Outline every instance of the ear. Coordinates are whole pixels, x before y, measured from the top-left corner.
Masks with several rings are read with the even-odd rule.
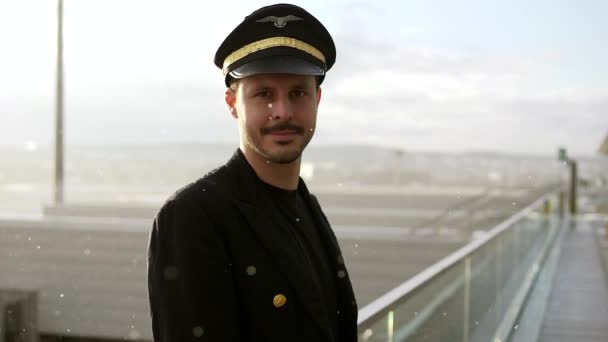
[[[317,107],[319,104],[321,99],[322,91],[321,87],[318,87],[317,92]]]
[[[238,114],[237,114],[235,106],[236,104],[236,94],[234,90],[230,88],[227,88],[225,92],[225,101],[231,114],[234,118],[238,118]]]

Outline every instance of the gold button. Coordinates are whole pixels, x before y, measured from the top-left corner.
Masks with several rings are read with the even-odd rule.
[[[282,294],[277,294],[273,299],[273,305],[277,308],[279,308],[285,305],[287,300],[285,296]]]

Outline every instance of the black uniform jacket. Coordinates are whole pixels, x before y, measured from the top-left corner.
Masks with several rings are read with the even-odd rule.
[[[297,251],[296,243],[264,190],[263,185],[238,149],[228,163],[180,190],[165,203],[157,215],[150,236],[148,262],[148,282],[154,340],[158,342],[207,341],[229,342],[244,341],[272,342],[277,341],[324,341],[331,342],[327,309],[320,297],[318,287],[313,280],[312,270]],[[356,342],[357,308],[352,288],[336,238],[315,197],[309,194],[304,183],[300,178],[299,186],[315,218],[319,234],[335,268],[337,301],[337,341]]]

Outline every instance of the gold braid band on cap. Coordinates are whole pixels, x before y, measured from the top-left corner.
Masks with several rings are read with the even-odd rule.
[[[320,50],[307,43],[291,37],[273,37],[251,43],[233,52],[225,58],[223,65],[223,70],[225,75],[228,67],[235,62],[253,53],[273,47],[289,47],[297,49],[307,53],[315,57],[325,63],[325,56]]]

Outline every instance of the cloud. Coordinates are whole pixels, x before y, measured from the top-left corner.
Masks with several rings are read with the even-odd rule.
[[[373,136],[376,141],[407,148],[451,150],[456,151],[485,149],[538,154],[553,154],[556,146],[566,145],[578,153],[589,154],[594,152],[608,126],[608,89],[591,89],[585,86],[562,88],[551,86],[551,80],[555,67],[537,55],[520,56],[476,51],[400,47],[358,37],[347,36],[337,38],[343,50],[334,70],[330,71],[325,89],[324,110],[328,124],[340,126],[344,132],[350,132],[353,136],[341,135],[343,140],[358,139],[362,136]]]
[[[392,5],[341,1],[336,3],[316,3],[310,10],[332,26],[338,51],[337,62],[326,78],[315,140],[319,143],[338,142],[369,142],[411,149],[452,151],[489,150],[553,155],[557,146],[567,146],[572,153],[592,154],[597,149],[608,128],[608,89],[590,86],[580,79],[569,84],[554,81],[577,71],[562,69],[557,52],[522,50],[518,52],[429,47],[410,45],[386,28],[403,27],[404,34],[408,25],[378,22]],[[66,134],[70,143],[104,142],[205,141],[232,141],[237,138],[235,121],[226,114],[221,73],[212,63],[215,48],[243,15],[259,6],[227,1],[212,7],[203,2],[165,3],[113,1],[101,3],[87,1],[71,3],[66,18]],[[0,143],[21,144],[25,141],[51,141],[52,132],[54,75],[53,22],[36,13],[37,26],[17,20],[0,25],[20,32],[29,44],[21,44],[20,39],[0,35],[0,42],[7,47],[6,62],[0,68],[0,115],[12,123],[0,127]],[[425,29],[413,24],[411,34]],[[24,7],[18,14],[22,17],[30,11]]]

